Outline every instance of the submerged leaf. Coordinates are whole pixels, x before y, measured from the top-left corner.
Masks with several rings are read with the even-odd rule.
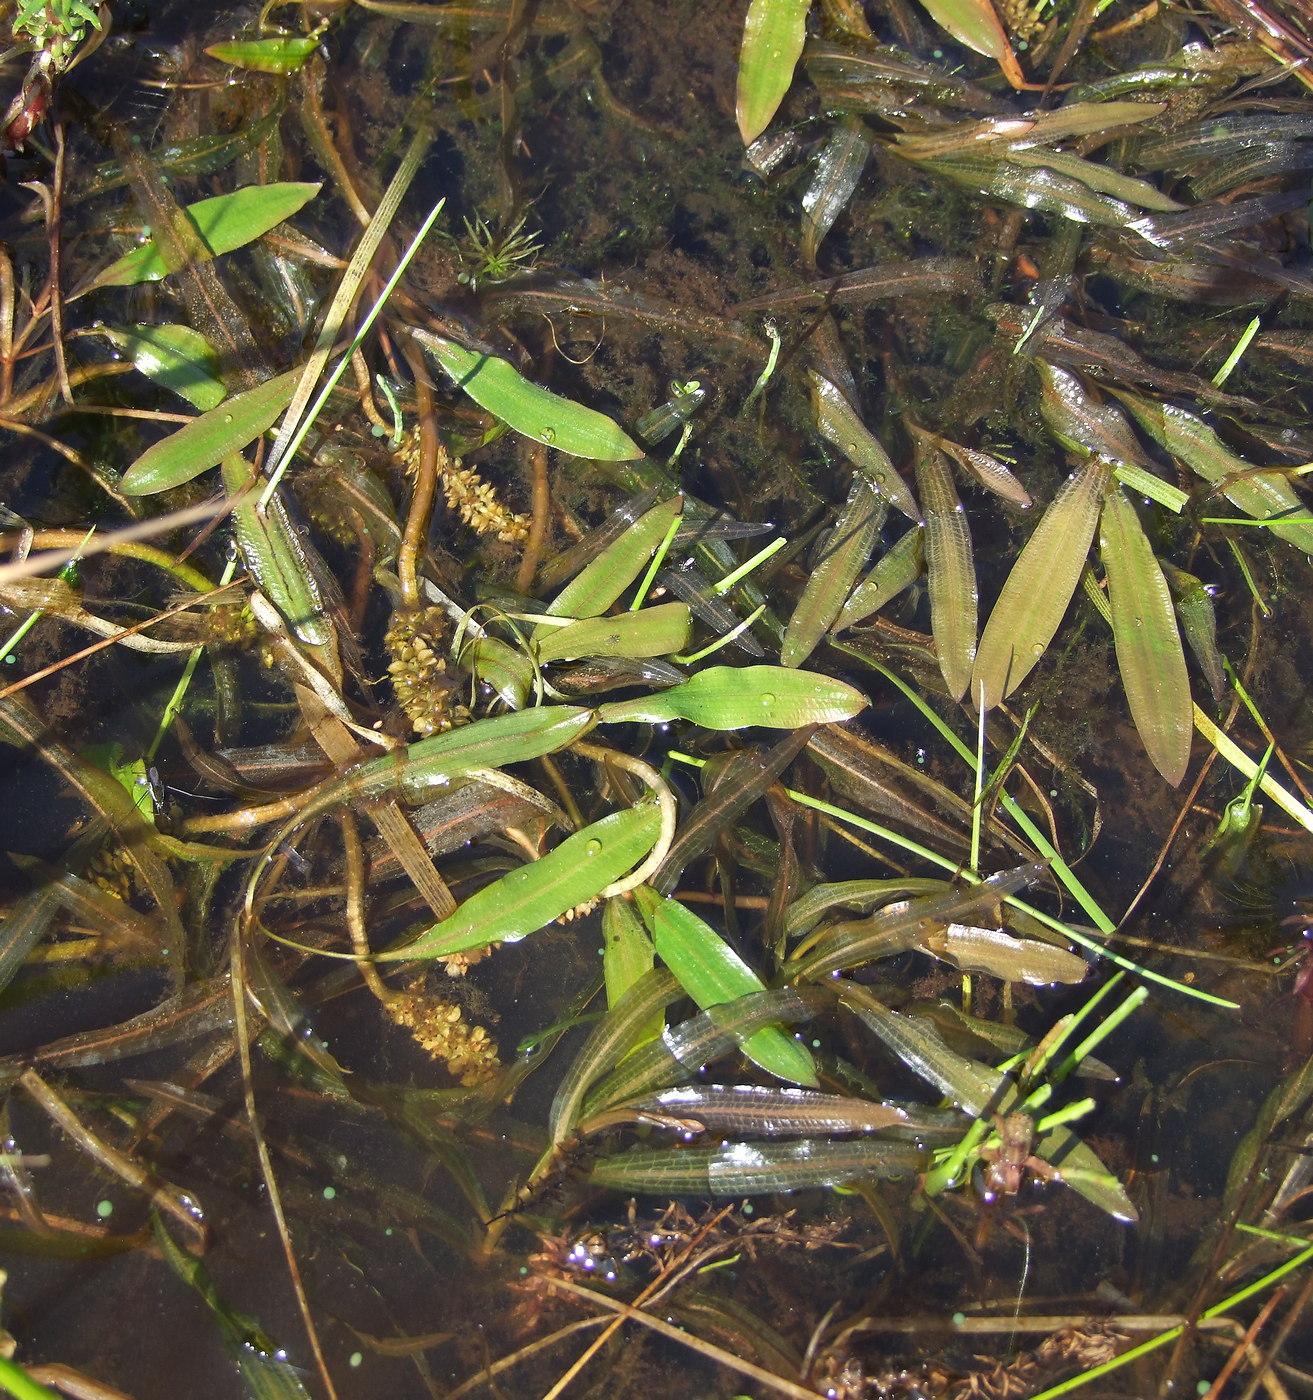
[[[991,0],[921,0],[924,7],[939,26],[960,43],[975,52],[995,60],[1012,86],[1019,89],[1025,85],[1024,76]]]
[[[914,429],[917,444],[916,469],[918,491],[925,515],[924,546],[931,610],[931,624],[941,671],[951,699],[960,701],[969,683],[977,644],[978,594],[970,531],[943,453],[927,434]]]
[[[1193,724],[1191,696],[1184,655],[1168,586],[1134,510],[1119,486],[1114,488],[1103,504],[1100,533],[1100,551],[1107,577],[1117,660],[1132,716],[1152,763],[1171,786],[1178,786],[1185,774],[1189,760]]]
[[[1020,685],[1042,656],[1062,620],[1079,581],[1099,517],[1099,508],[1110,470],[1105,460],[1094,457],[1068,479],[1045,513],[1016,562],[991,613],[978,650],[971,682],[971,700],[987,710],[998,704]]]
[[[810,375],[818,430],[868,476],[884,497],[917,524],[922,524],[921,513],[912,494],[897,472],[883,447],[865,425],[845,395],[828,379],[813,370]]]
[[[669,602],[614,616],[587,618],[559,628],[543,627],[535,641],[539,660],[543,664],[588,656],[643,658],[663,656],[679,652],[688,645],[693,630],[689,607],[683,602]]]

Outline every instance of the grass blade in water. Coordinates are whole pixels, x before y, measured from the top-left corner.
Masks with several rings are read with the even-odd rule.
[[[929,436],[917,430],[916,464],[917,486],[925,516],[924,543],[933,633],[941,671],[951,698],[958,702],[966,692],[976,651],[978,618],[978,594],[970,531],[945,458]]]
[[[798,667],[806,660],[839,614],[851,588],[868,559],[887,514],[887,508],[875,484],[863,472],[854,473],[848,497],[825,547],[823,558],[810,577],[786,628],[780,652],[781,664],[786,667]]]
[[[764,983],[715,930],[679,902],[659,896],[649,888],[640,886],[634,893],[635,904],[652,934],[656,952],[698,1006],[704,1009],[733,1001],[748,994],[765,990]],[[744,1053],[763,1069],[779,1079],[815,1087],[818,1082],[810,1054],[801,1044],[776,1027],[768,1026],[755,1033],[743,1045]]]
[[[987,709],[997,705],[1022,683],[1042,656],[1062,620],[1080,578],[1099,517],[1099,510],[1110,468],[1102,459],[1092,458],[1067,480],[1045,513],[1014,566],[991,613],[977,653],[970,689],[972,702],[982,704]]]
[[[661,820],[656,805],[645,804],[606,816],[572,836],[547,855],[513,871],[465,900],[455,914],[426,930],[416,941],[375,955],[380,961],[428,958],[502,942],[517,941],[594,897],[643,859],[656,842]]]
[[[1154,766],[1173,787],[1180,785],[1188,766],[1193,726],[1193,709],[1183,648],[1167,583],[1132,506],[1118,486],[1105,500],[1101,517],[1100,548],[1107,579],[1117,660],[1133,720]]]

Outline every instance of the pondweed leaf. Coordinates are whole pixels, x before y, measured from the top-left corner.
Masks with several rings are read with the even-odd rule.
[[[868,559],[887,515],[887,507],[874,482],[859,470],[853,476],[848,498],[836,521],[818,565],[814,569],[788,623],[780,650],[781,665],[798,668],[811,654],[842,609],[849,592]]]
[[[684,719],[713,730],[732,730],[754,726],[791,729],[804,725],[836,722],[852,718],[868,705],[865,695],[845,683],[819,674],[775,666],[709,667],[687,682],[660,693],[603,705],[596,712],[602,723],[635,722],[662,724]]]
[[[410,332],[439,363],[454,382],[478,404],[521,434],[568,454],[596,460],[617,461],[639,459],[645,454],[610,417],[548,391],[524,378],[508,361],[481,351],[472,350],[414,326]]]
[[[188,400],[194,407],[203,412],[217,407],[228,394],[220,375],[218,356],[201,334],[187,326],[176,324],[141,324],[130,327],[100,326],[100,331],[118,351],[129,358],[136,369],[156,383]]]
[[[1193,726],[1192,702],[1182,644],[1168,586],[1133,507],[1120,488],[1115,486],[1103,503],[1100,528],[1100,551],[1106,574],[1117,660],[1132,717],[1153,765],[1172,786],[1179,786],[1188,766]]]
[[[683,508],[683,497],[675,496],[648,509],[576,575],[544,610],[549,615],[583,619],[600,615],[615,603],[630,585],[635,582]]]
[[[239,453],[269,429],[290,401],[301,373],[295,369],[227,399],[147,449],[126,471],[119,487],[127,495],[151,495],[183,485],[232,454]]]
[[[749,144],[766,129],[788,90],[805,41],[807,16],[812,0],[751,0],[746,18],[738,72],[736,111],[738,126],[745,145]]]
[[[914,527],[885,552],[867,575],[854,589],[831,628],[836,634],[878,612],[903,591],[912,586],[920,577],[924,568],[924,527]]]
[[[951,699],[960,700],[968,687],[976,651],[978,619],[978,594],[970,531],[945,456],[928,435],[918,430],[914,434],[917,445],[915,465],[918,493],[925,516],[924,545],[933,635],[941,671]]]
[[[212,197],[187,206],[183,212],[194,225],[204,249],[213,257],[232,251],[255,240],[295,214],[319,192],[321,184],[298,182],[248,186],[228,194]],[[95,278],[92,287],[128,286],[161,279],[173,271],[153,239],[117,260]]]
[[[691,612],[684,602],[669,602],[613,616],[587,618],[558,628],[542,627],[536,636],[534,644],[541,663],[593,656],[641,658],[662,656],[680,652],[689,644],[692,631]]]
[[[1035,1154],[1055,1167],[1062,1181],[1077,1193],[1119,1221],[1132,1224],[1139,1219],[1139,1213],[1121,1184],[1092,1149],[1066,1127],[1058,1126],[1040,1135],[1034,1143]]]
[[[682,987],[700,1008],[707,1009],[766,988],[760,978],[713,928],[678,901],[662,897],[645,885],[634,891],[634,901],[652,935],[657,956],[673,972]],[[743,1052],[761,1068],[780,1079],[813,1087],[819,1084],[809,1051],[777,1026],[767,1026],[753,1033],[743,1044]]]
[[[382,961],[430,958],[497,943],[516,941],[540,929],[573,908],[592,899],[643,859],[654,845],[661,826],[659,810],[654,804],[643,804],[610,815],[572,835],[542,858],[520,867],[468,898],[455,914],[426,930],[414,942],[374,955]]]
[[[964,46],[997,62],[1010,84],[1015,88],[1024,87],[1025,78],[991,0],[921,0],[924,7],[938,25]]]
[[[226,41],[209,46],[203,51],[210,57],[248,71],[278,74],[289,74],[301,68],[318,47],[319,40],[308,36],[283,36],[249,41]]]
[[[854,465],[867,474],[884,497],[917,524],[923,523],[921,513],[911,492],[898,473],[884,448],[866,426],[843,392],[830,381],[812,370],[809,374],[818,431],[845,454]]]
[[[1061,622],[1078,583],[1093,538],[1110,469],[1104,458],[1092,457],[1062,487],[1019,556],[990,615],[975,659],[969,698],[987,709],[997,705],[1022,683],[1043,654]]]

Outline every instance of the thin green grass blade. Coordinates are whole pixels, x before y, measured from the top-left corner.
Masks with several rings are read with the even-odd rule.
[[[738,72],[736,111],[738,126],[745,145],[750,144],[765,130],[788,90],[805,41],[807,16],[812,0],[751,0],[746,18]]]
[[[1062,486],[1018,558],[991,613],[977,653],[970,686],[971,699],[987,709],[997,705],[1020,685],[1046,650],[1069,605],[1081,575],[1099,517],[1099,509],[1110,469],[1104,460],[1093,457]]]
[[[713,928],[675,900],[663,898],[644,885],[634,892],[635,902],[652,935],[657,954],[702,1010],[766,989],[760,978]],[[744,1041],[743,1052],[763,1070],[785,1081],[816,1087],[818,1083],[810,1052],[776,1026],[766,1026]]]
[[[796,668],[806,660],[842,610],[845,599],[869,557],[888,510],[875,484],[860,470],[854,474],[846,504],[837,519],[820,564],[813,571],[787,625],[780,652],[781,665]]]
[[[1184,653],[1168,586],[1134,509],[1119,487],[1115,487],[1103,504],[1099,545],[1107,578],[1117,659],[1131,714],[1152,763],[1172,787],[1179,786],[1188,767],[1193,726],[1192,703]]]

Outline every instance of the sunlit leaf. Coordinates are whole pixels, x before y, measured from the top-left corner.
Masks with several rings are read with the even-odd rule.
[[[917,431],[916,469],[918,492],[925,515],[924,546],[931,610],[931,625],[941,671],[951,699],[959,701],[967,690],[976,650],[978,618],[978,594],[969,527],[944,455],[927,435]]]
[[[1034,1153],[1058,1169],[1062,1182],[1119,1221],[1133,1223],[1139,1219],[1139,1213],[1121,1184],[1092,1149],[1066,1127],[1058,1126],[1039,1136],[1034,1143]]]
[[[1083,981],[1089,967],[1080,956],[1050,943],[1033,939],[1015,938],[1003,930],[953,923],[944,928],[935,928],[924,933],[916,943],[920,949],[968,973],[983,973],[1006,982],[1022,982],[1030,985],[1071,984]]]
[[[866,576],[853,591],[833,624],[832,631],[838,633],[878,612],[920,578],[924,568],[924,527],[914,527],[885,552]]]
[[[845,1134],[878,1132],[893,1127],[915,1126],[915,1111],[905,1106],[800,1089],[747,1084],[723,1085],[692,1084],[663,1089],[627,1102],[618,1108],[697,1123],[705,1132],[758,1137],[795,1137],[813,1134]]]
[[[228,394],[220,375],[218,358],[214,350],[200,333],[186,326],[175,324],[151,325],[144,324],[126,328],[101,325],[100,332],[148,378],[186,399],[202,412],[216,407]]]
[[[517,941],[599,894],[639,862],[652,849],[660,829],[660,814],[654,805],[644,804],[610,815],[572,835],[541,859],[525,864],[468,898],[451,917],[432,926],[411,943],[374,955],[382,961],[432,958],[496,943]]]
[[[852,586],[869,557],[888,510],[876,486],[864,472],[854,472],[847,500],[789,621],[780,650],[780,661],[784,667],[798,667],[808,658],[840,612]]]
[[[987,622],[978,650],[970,686],[971,700],[987,709],[999,703],[1021,684],[1042,656],[1062,620],[1080,578],[1099,517],[1099,509],[1110,469],[1104,459],[1093,457],[1068,479],[1045,513],[1013,567]]]
[[[202,247],[211,256],[219,256],[252,242],[295,214],[319,192],[321,184],[300,182],[248,186],[233,192],[202,200],[186,207],[183,213],[194,225]],[[94,286],[128,286],[161,279],[172,270],[154,240],[150,240],[117,260],[95,278]]]
[[[814,265],[818,246],[848,203],[864,170],[872,144],[871,132],[858,118],[849,116],[840,123],[819,154],[811,180],[802,197],[803,219],[802,254],[807,264]]]
[[[600,706],[596,714],[602,723],[639,722],[662,724],[684,719],[710,729],[731,730],[755,726],[792,729],[803,725],[836,722],[854,717],[866,707],[867,699],[853,687],[829,677],[784,667],[752,666],[741,668],[709,667],[685,683],[662,692]]]
[[[600,615],[615,603],[646,567],[653,553],[683,509],[683,498],[677,495],[648,509],[583,568],[544,610],[549,615],[583,619]]]
[[[540,387],[523,377],[508,361],[486,353],[470,349],[417,328],[411,328],[416,340],[438,361],[457,386],[482,407],[521,434],[567,454],[597,460],[617,461],[641,458],[644,451],[609,417]]]
[[[1020,89],[1026,81],[991,0],[922,0],[923,5],[937,24],[961,44],[975,52],[995,60],[1012,86]]]
[[[1191,695],[1183,650],[1168,586],[1134,509],[1118,486],[1103,503],[1099,548],[1106,573],[1118,664],[1133,719],[1153,765],[1172,786],[1179,786],[1188,766],[1193,725]]]
[[[1183,635],[1205,676],[1215,700],[1219,705],[1226,686],[1223,659],[1217,644],[1217,624],[1213,596],[1201,579],[1160,560],[1172,594]]]
[[[127,470],[119,486],[128,495],[150,495],[182,485],[214,466],[231,454],[238,453],[269,429],[291,399],[301,371],[290,371],[227,399],[147,449]]]
[[[704,1010],[766,988],[760,978],[713,928],[678,901],[660,896],[642,885],[633,893],[636,905],[651,933],[658,958],[669,968],[696,1004]],[[743,1052],[765,1071],[783,1080],[815,1087],[818,1082],[811,1056],[801,1044],[776,1027],[768,1026],[754,1033],[743,1045]]]
[[[770,122],[788,90],[805,41],[807,16],[812,0],[751,0],[746,19],[739,64],[736,109],[739,129],[745,146],[757,138]]]
[[[203,52],[217,60],[248,71],[278,74],[289,74],[301,68],[318,47],[319,40],[306,36],[285,36],[254,40],[221,42],[207,47]]]

